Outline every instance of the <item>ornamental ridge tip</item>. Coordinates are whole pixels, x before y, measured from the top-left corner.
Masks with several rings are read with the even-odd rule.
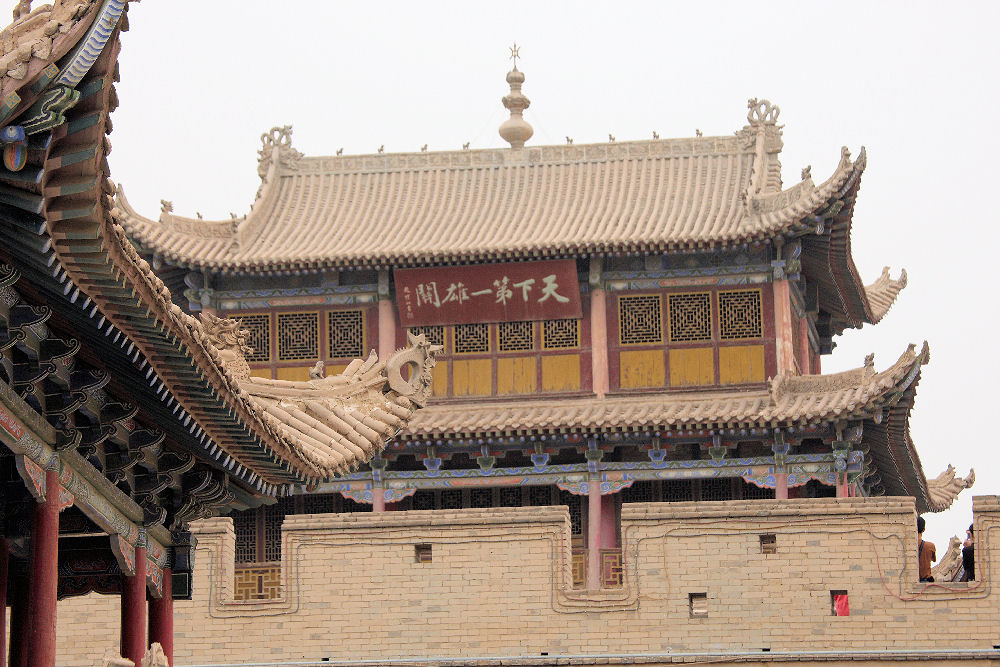
[[[523,119],[523,111],[530,106],[530,100],[521,93],[521,86],[526,78],[517,68],[517,60],[520,56],[516,41],[510,49],[510,57],[514,62],[514,68],[506,75],[506,80],[510,87],[510,93],[502,98],[502,103],[510,111],[510,118],[500,126],[499,133],[502,138],[510,143],[513,149],[522,149],[525,143],[533,134],[533,127]]]

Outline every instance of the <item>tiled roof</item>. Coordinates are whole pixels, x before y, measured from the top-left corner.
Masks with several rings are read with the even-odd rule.
[[[795,376],[782,374],[760,389],[747,391],[699,391],[538,401],[518,400],[488,403],[432,405],[419,412],[402,433],[402,437],[457,436],[532,431],[542,432],[650,428],[724,427],[746,425],[800,424],[871,415],[884,405],[895,400],[919,375],[920,367],[930,357],[926,343],[919,352],[912,344],[892,366],[877,374],[871,365],[836,374]]]
[[[329,266],[391,265],[456,262],[612,251],[702,247],[764,239],[799,228],[802,219],[828,203],[858,167],[846,151],[831,177],[817,186],[810,178],[782,191],[777,155],[781,148],[780,130],[774,125],[754,121],[732,136],[468,151],[321,157],[303,157],[280,138],[266,136],[261,165],[263,184],[250,214],[239,220],[207,221],[176,216],[167,202],[159,221],[141,217],[120,194],[118,203],[126,230],[148,250],[170,263],[221,270],[245,270]]]

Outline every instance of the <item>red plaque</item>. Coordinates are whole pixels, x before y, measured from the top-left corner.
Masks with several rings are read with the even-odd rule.
[[[581,318],[582,312],[575,260],[556,260],[549,261],[395,270],[394,276],[400,323],[405,327],[429,325]]]

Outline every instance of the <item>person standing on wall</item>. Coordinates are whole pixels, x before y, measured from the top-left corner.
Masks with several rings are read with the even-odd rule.
[[[931,572],[931,565],[936,559],[936,547],[932,542],[924,541],[922,536],[925,529],[925,521],[923,517],[917,516],[917,526],[919,546],[918,547],[918,573],[920,582],[935,582]]]
[[[967,537],[963,544],[962,555],[964,574],[963,581],[975,581],[974,564],[974,527],[970,524],[967,530]]]

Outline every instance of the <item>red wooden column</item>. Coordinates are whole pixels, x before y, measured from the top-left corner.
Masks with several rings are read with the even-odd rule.
[[[796,329],[793,333],[790,287],[788,279],[773,281],[775,337],[777,372],[787,371],[793,373],[795,369],[794,349],[792,339],[793,335],[798,336],[800,332]]]
[[[0,657],[6,655],[7,647],[6,621],[8,570],[9,546],[6,537],[0,537]]]
[[[372,512],[382,512],[386,511],[386,506],[384,492],[384,488],[380,486],[375,486],[372,488],[373,500],[373,505]]]
[[[588,548],[586,578],[587,588],[593,590],[599,589],[601,584],[601,560],[600,556],[601,540],[602,508],[602,499],[600,491],[600,477],[593,477],[589,480],[588,493],[588,533],[587,538]]]
[[[46,500],[34,506],[29,579],[27,632],[29,649],[26,663],[28,667],[54,667],[56,651],[56,619],[58,580],[59,482],[57,470],[46,470]]]
[[[146,547],[138,546],[135,551],[135,576],[122,576],[121,613],[121,655],[139,665],[147,647],[146,640]]]
[[[789,499],[788,488],[788,477],[787,473],[775,473],[775,499]]]
[[[158,599],[154,598],[149,601],[148,635],[150,644],[155,642],[160,644],[170,665],[174,665],[173,654],[173,624],[172,574],[170,568],[163,568],[163,596]]]
[[[810,361],[810,357],[811,347],[808,336],[808,318],[804,317],[799,320],[800,352],[799,365],[801,374],[806,375],[812,372]]]
[[[603,398],[609,390],[609,376],[608,353],[606,295],[601,278],[601,266],[602,258],[593,256],[590,261],[590,318],[592,375],[593,391],[599,398]]]
[[[11,589],[10,640],[9,644],[8,667],[26,667],[29,650],[28,623],[28,590],[27,581],[19,577],[13,579]]]
[[[384,362],[396,349],[396,322],[394,306],[389,290],[389,271],[383,269],[378,272],[378,358]]]
[[[836,497],[840,498],[844,498],[848,497],[848,488],[847,473],[842,473],[837,476]]]

